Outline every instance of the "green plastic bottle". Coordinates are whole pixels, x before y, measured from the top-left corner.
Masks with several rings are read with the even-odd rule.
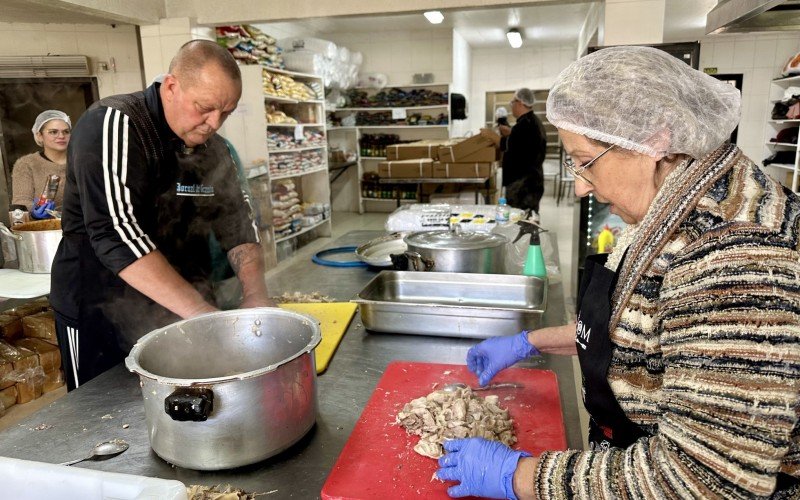
[[[518,241],[524,234],[530,234],[530,240],[523,269],[522,274],[526,276],[534,276],[544,279],[547,275],[543,254],[541,247],[540,232],[546,231],[536,224],[526,221],[520,221],[516,223],[520,226],[520,231],[514,242]]]

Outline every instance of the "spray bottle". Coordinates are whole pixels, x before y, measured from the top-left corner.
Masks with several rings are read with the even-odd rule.
[[[528,276],[533,276],[541,278],[546,278],[546,269],[540,241],[540,233],[548,231],[532,221],[523,220],[516,222],[520,227],[519,232],[514,242],[518,241],[524,234],[530,234],[530,241],[522,274]]]

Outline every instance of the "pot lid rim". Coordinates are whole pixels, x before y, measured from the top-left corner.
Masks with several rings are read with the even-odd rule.
[[[404,240],[407,244],[422,248],[433,249],[467,250],[499,247],[507,243],[508,239],[504,236],[496,233],[476,232],[463,232],[459,233],[448,230],[444,231],[437,231],[415,232],[405,237]]]

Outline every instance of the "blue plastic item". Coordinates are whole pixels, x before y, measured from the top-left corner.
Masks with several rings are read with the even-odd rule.
[[[312,256],[312,260],[315,264],[332,267],[368,267],[367,263],[360,261],[351,261],[329,260],[323,257],[334,254],[352,253],[354,255],[357,248],[356,246],[349,246],[345,247],[339,247],[320,251]]]

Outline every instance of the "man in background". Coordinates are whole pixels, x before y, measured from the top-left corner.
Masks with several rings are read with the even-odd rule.
[[[147,332],[178,320],[217,310],[211,282],[210,236],[216,237],[244,289],[240,307],[269,306],[263,258],[248,196],[242,191],[234,162],[224,140],[215,133],[238,104],[241,93],[241,73],[229,52],[211,41],[195,40],[182,46],[169,66],[169,73],[141,92],[105,98],[92,106],[75,126],[69,148],[62,220],[63,237],[52,267],[50,301],[56,314],[56,326],[69,391],[122,361],[134,343]]]
[[[515,126],[498,125],[499,134],[489,129],[481,129],[481,135],[490,139],[503,152],[502,169],[503,185],[506,192],[505,197],[510,206],[526,210],[532,210],[538,214],[540,201],[544,192],[543,164],[546,151],[546,133],[541,122],[532,111],[534,100],[533,92],[526,88],[519,88],[510,103],[511,113],[516,119]]]

